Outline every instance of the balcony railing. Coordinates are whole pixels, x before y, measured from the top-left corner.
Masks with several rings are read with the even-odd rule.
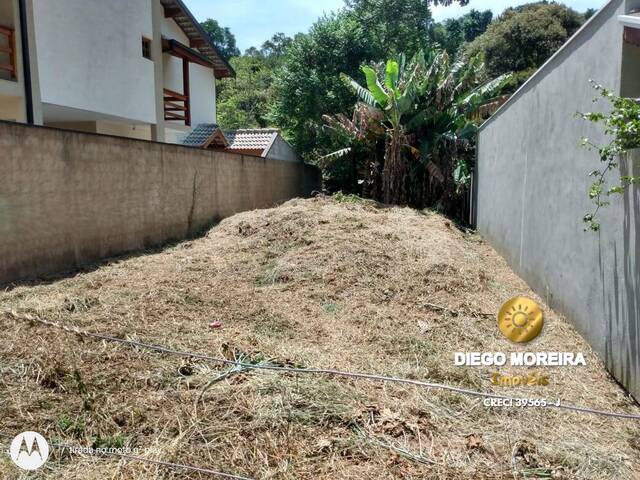
[[[164,114],[165,120],[174,121],[184,121],[185,125],[190,126],[191,122],[190,101],[189,96],[168,89],[164,89]]]
[[[10,73],[12,79],[17,79],[16,60],[15,37],[15,30],[8,27],[0,26],[0,39],[5,38],[6,40],[6,46],[0,41],[0,70],[6,71]]]

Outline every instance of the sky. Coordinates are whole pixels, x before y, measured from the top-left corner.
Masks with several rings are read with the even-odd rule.
[[[283,32],[289,36],[293,36],[299,32],[306,32],[319,17],[343,6],[344,0],[184,0],[187,5],[198,20],[203,21],[209,18],[214,18],[223,26],[229,27],[236,37],[238,46],[243,51],[252,46],[259,46],[276,32]],[[434,17],[437,21],[462,15],[471,9],[484,10],[491,9],[497,16],[507,7],[528,3],[535,0],[470,0],[469,6],[432,7]],[[562,2],[579,11],[584,11],[589,8],[600,8],[605,4],[605,0],[565,0]]]

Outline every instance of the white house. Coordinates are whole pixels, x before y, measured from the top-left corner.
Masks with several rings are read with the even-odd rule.
[[[177,143],[198,124],[216,123],[216,94],[215,79],[234,76],[234,72],[181,0],[0,0],[0,119],[103,134]]]

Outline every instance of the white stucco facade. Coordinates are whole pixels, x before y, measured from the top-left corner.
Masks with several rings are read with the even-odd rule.
[[[192,103],[192,125],[197,125],[201,123],[216,123],[216,94],[215,77],[212,69],[191,63],[190,68],[190,92],[192,97],[199,100]],[[165,88],[183,93],[183,64],[180,59],[169,55],[163,55],[164,82]],[[162,33],[164,38],[172,38],[185,45],[189,45],[189,39],[174,21],[170,19],[162,19]],[[178,123],[169,121],[168,126]]]
[[[93,112],[142,123],[155,123],[154,63],[141,55],[141,37],[152,38],[152,23],[151,4],[149,0],[111,0],[107,2],[96,0],[34,0],[34,21],[42,102],[88,112]]]
[[[191,91],[191,95],[200,101],[192,103],[192,122],[194,126],[203,123],[217,123],[216,108],[216,83],[211,70],[205,67],[195,64],[190,64]]]
[[[40,123],[47,126],[176,143],[198,123],[214,123],[216,119],[216,68],[220,68],[219,60],[213,67],[194,45],[193,30],[187,35],[184,29],[169,13],[175,6],[168,7],[166,0],[27,0],[31,6],[32,38],[30,42],[33,83],[37,86],[36,110],[42,111]],[[10,82],[0,78],[0,120],[25,121],[25,107],[22,68],[20,60],[18,78]],[[182,106],[189,109],[183,120],[165,117],[175,105],[167,106],[164,96],[165,88],[189,97]],[[20,28],[14,10],[0,8],[0,17],[12,15],[12,26]],[[165,47],[167,41],[179,42],[182,53]],[[143,53],[143,40],[149,42],[151,54],[147,59]],[[8,2],[17,10],[18,0],[2,0]],[[184,65],[188,65],[188,76],[184,75]]]

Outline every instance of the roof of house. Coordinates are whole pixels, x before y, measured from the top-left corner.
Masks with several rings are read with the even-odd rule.
[[[181,143],[186,146],[205,148],[213,146],[225,149],[229,151],[252,153],[263,157],[267,156],[272,146],[279,134],[278,129],[246,129],[222,131],[218,124],[199,124]]]
[[[191,48],[173,39],[168,39],[163,37],[162,42],[163,52],[173,55],[179,58],[185,58],[194,63],[214,69],[216,68],[212,61],[209,58],[198,51]]]
[[[229,150],[256,151],[260,151],[262,156],[266,156],[280,132],[276,129],[242,129],[238,130],[225,131],[225,135],[229,141]]]
[[[190,41],[190,48],[196,48],[206,57],[210,60],[214,67],[216,78],[235,77],[235,72],[208,35],[183,2],[182,0],[160,0],[164,8],[166,17],[172,18],[188,37]]]
[[[230,143],[220,128],[217,124],[199,124],[182,142],[183,145],[187,146],[203,148],[207,148],[212,145],[222,148],[228,147]]]

